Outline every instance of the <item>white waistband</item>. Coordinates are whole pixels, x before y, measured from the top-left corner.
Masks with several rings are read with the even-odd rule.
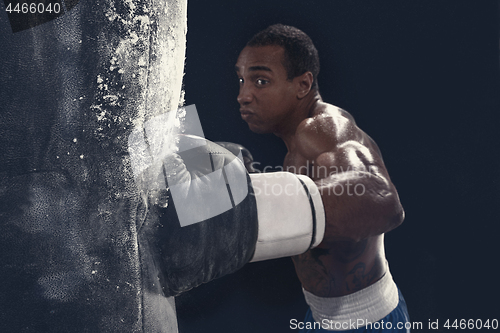
[[[377,282],[359,291],[349,295],[338,297],[319,297],[303,289],[306,301],[310,307],[314,320],[320,323],[325,320],[341,323],[335,327],[343,327],[342,323],[350,323],[359,319],[368,322],[375,322],[383,318],[395,309],[399,302],[398,289],[387,266],[386,274]]]

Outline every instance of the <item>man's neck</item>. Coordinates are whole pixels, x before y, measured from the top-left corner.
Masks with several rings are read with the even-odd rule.
[[[289,119],[279,132],[273,133],[282,139],[287,147],[289,152],[294,146],[294,139],[296,130],[300,123],[304,120],[313,116],[315,110],[318,102],[323,101],[318,91],[312,91],[298,103],[295,111],[291,115]]]

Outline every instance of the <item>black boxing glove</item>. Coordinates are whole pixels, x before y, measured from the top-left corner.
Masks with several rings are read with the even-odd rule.
[[[168,154],[162,160],[162,172],[158,175],[158,168],[151,168],[152,174],[147,173],[144,178],[156,187],[163,177],[168,188],[168,203],[164,209],[154,197],[149,196],[152,207],[160,217],[158,225],[154,221],[154,212],[143,230],[157,266],[161,272],[160,282],[166,295],[175,295],[218,277],[233,272],[248,262],[301,254],[321,242],[324,231],[324,213],[321,198],[314,183],[307,177],[286,172],[248,175],[241,160],[228,150],[212,142],[196,136],[179,135],[178,152]]]
[[[252,155],[249,150],[242,145],[240,144],[229,142],[214,142],[221,146],[225,148],[237,156],[241,155],[246,169],[249,173],[253,173],[258,172],[257,170],[253,168],[253,164],[254,160]]]

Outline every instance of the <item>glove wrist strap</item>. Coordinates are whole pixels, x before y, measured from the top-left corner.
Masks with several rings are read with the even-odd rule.
[[[259,224],[258,239],[255,253],[252,262],[301,254],[320,244],[324,236],[325,224],[325,215],[321,196],[316,185],[309,177],[286,172],[251,174],[250,176],[256,199]]]

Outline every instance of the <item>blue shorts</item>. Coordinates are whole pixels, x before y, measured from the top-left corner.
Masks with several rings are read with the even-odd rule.
[[[398,288],[399,301],[397,307],[385,317],[378,321],[363,327],[351,330],[341,331],[347,333],[354,332],[358,333],[365,332],[399,332],[403,333],[410,332],[409,326],[411,325],[407,309],[406,303],[399,289]],[[321,328],[307,329],[307,324],[303,327],[306,327],[299,332],[302,333],[327,332],[333,332]],[[313,319],[310,307],[306,314],[304,321],[305,324],[309,323],[314,324],[314,319]],[[404,327],[406,323],[407,328]]]

